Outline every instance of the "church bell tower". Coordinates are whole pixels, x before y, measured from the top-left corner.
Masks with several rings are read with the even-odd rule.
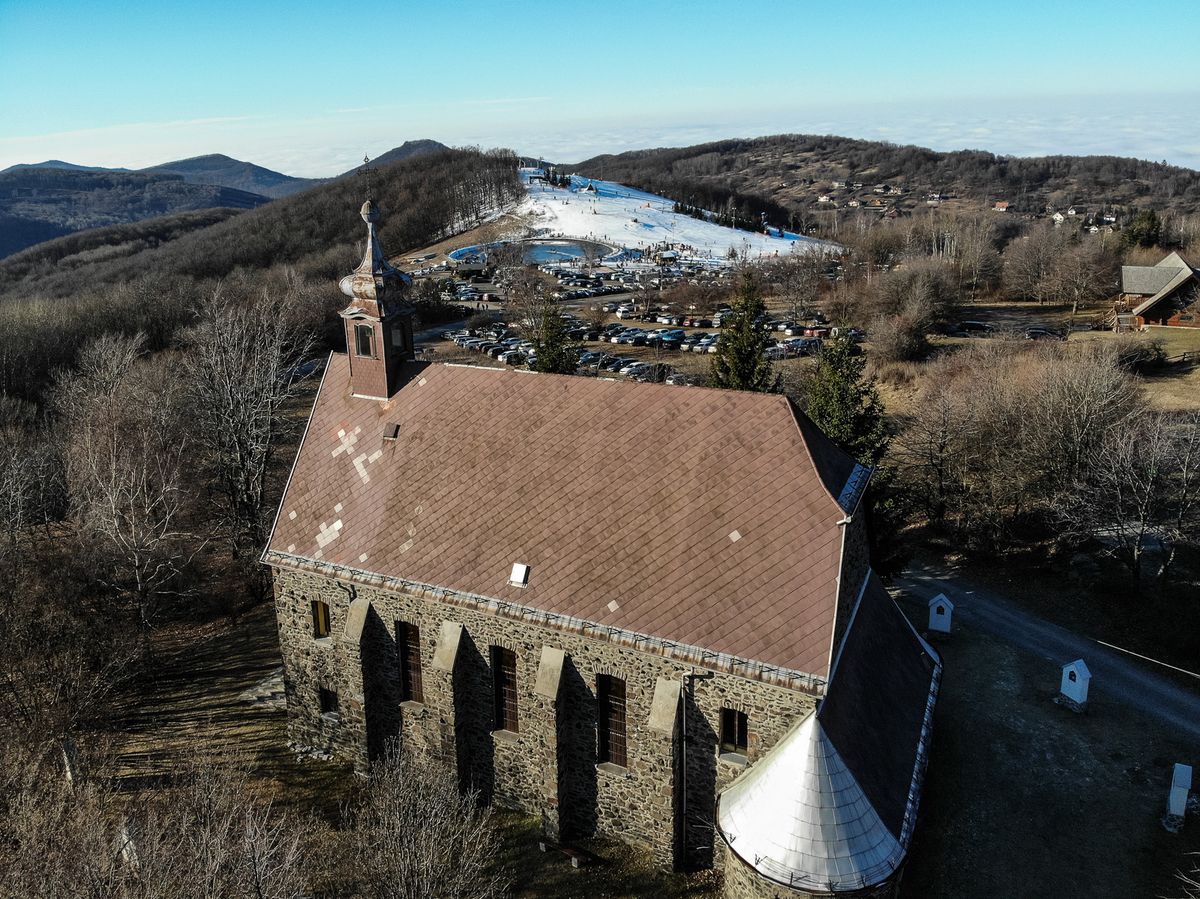
[[[356,269],[340,281],[340,288],[352,301],[339,315],[343,318],[350,369],[351,394],[358,397],[388,401],[398,388],[401,363],[414,358],[411,310],[405,295],[411,284],[411,277],[388,264],[380,245],[376,227],[378,212],[369,198],[361,208],[361,216],[367,226],[367,244],[363,259]]]

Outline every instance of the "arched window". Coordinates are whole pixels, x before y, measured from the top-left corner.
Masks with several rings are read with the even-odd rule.
[[[355,334],[356,354],[361,357],[374,357],[374,329],[372,325],[368,324],[357,324],[355,327]]]

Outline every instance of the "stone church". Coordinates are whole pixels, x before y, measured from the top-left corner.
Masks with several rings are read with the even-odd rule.
[[[729,897],[892,896],[916,822],[941,667],[938,655],[909,624],[870,569],[863,497],[871,472],[844,454],[783,396],[415,362],[405,275],[388,265],[376,232],[376,210],[363,205],[368,240],[363,262],[341,282],[347,353],[331,355],[264,556],[272,570],[292,741],[365,765],[395,739],[407,750],[436,755],[487,801],[539,816],[550,839],[567,843],[601,835],[644,848],[663,869],[723,868]]]

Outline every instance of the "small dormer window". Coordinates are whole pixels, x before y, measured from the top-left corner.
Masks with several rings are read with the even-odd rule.
[[[355,334],[356,354],[361,357],[374,358],[374,329],[372,325],[368,324],[357,324],[355,327]]]

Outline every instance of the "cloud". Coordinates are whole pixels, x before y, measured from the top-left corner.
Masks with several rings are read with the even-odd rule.
[[[784,133],[830,134],[924,146],[938,150],[981,149],[1009,155],[1116,155],[1158,160],[1200,169],[1200,122],[1190,111],[1200,107],[1200,93],[1179,97],[1044,98],[1036,101],[965,100],[917,103],[837,105],[818,101],[791,107],[726,110],[703,107],[665,111],[624,105],[558,104],[546,109],[552,98],[535,96],[420,102],[397,107],[349,108],[289,119],[273,116],[208,117],[157,123],[138,123],[0,139],[0,166],[55,157],[85,164],[138,167],[219,151],[294,175],[325,178],[358,164],[365,152],[374,157],[409,139],[433,138],[451,145],[507,146],[525,154],[569,164],[602,153],[616,153],[633,149],[689,145],[722,139]],[[467,116],[446,111],[466,106],[479,110]]]

